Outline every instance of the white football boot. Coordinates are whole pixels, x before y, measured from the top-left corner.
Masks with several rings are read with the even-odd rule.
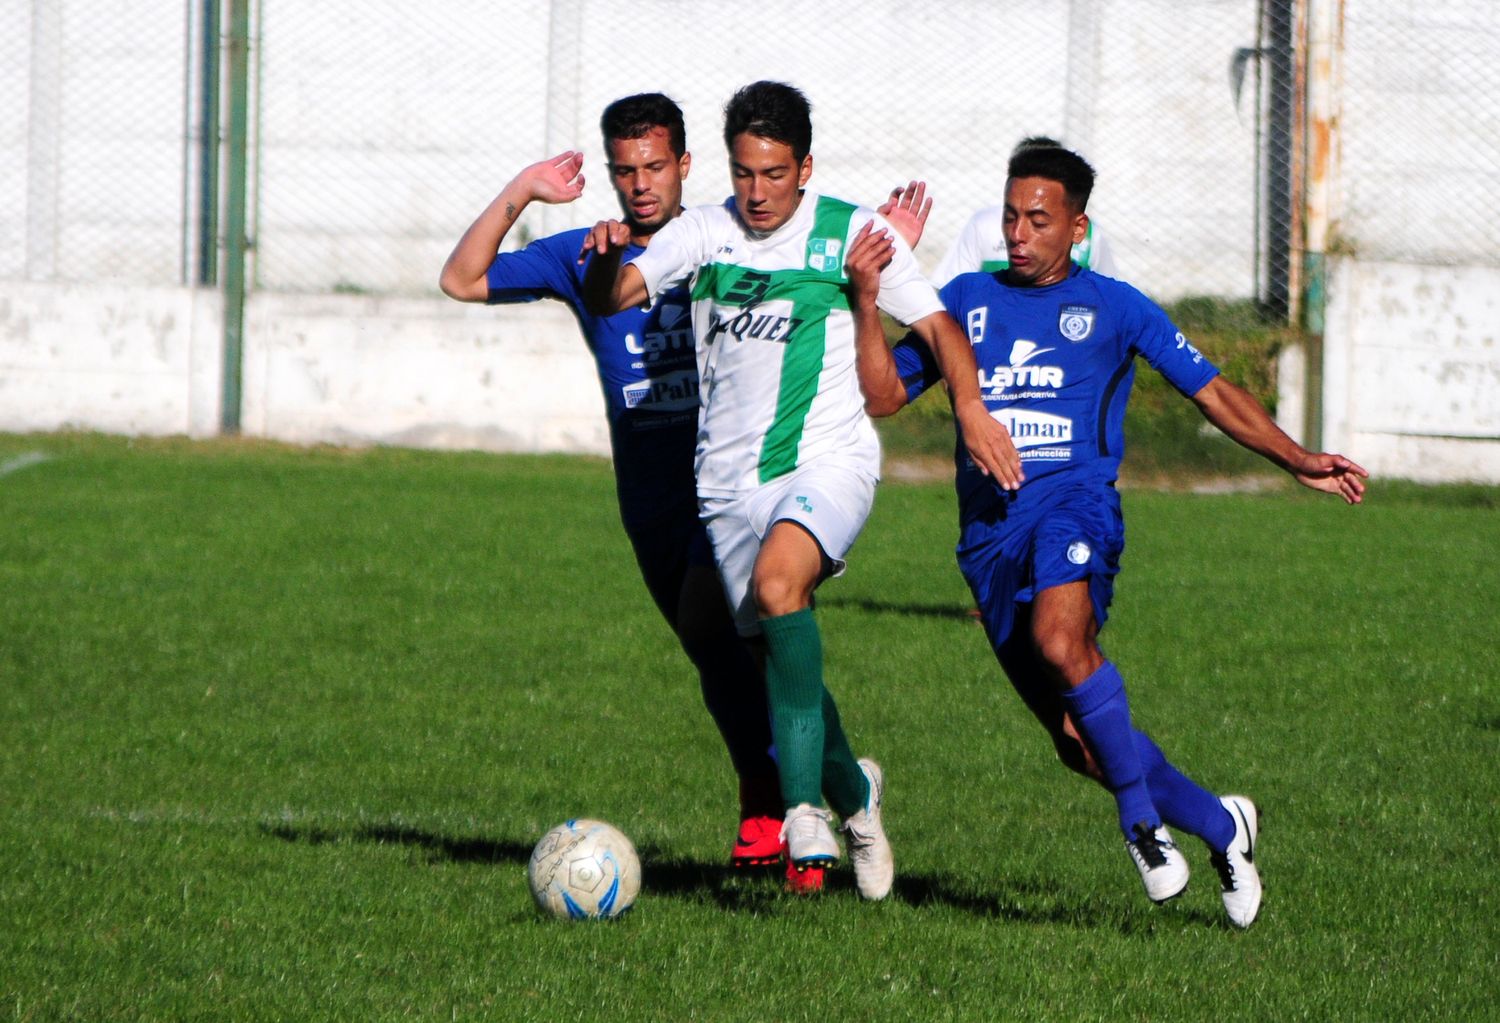
[[[1239,928],[1248,928],[1256,918],[1262,898],[1262,885],[1253,859],[1258,832],[1258,812],[1253,802],[1244,796],[1226,795],[1219,800],[1235,821],[1235,836],[1225,852],[1211,852],[1210,859],[1220,877],[1223,903],[1231,922]]]
[[[1165,826],[1159,826],[1153,830],[1144,821],[1134,826],[1134,839],[1126,839],[1126,847],[1138,869],[1148,897],[1154,902],[1161,903],[1180,895],[1189,883],[1189,869],[1187,863]]]
[[[798,869],[832,864],[839,859],[839,847],[831,827],[832,814],[829,810],[806,803],[801,803],[787,811],[781,831],[782,841],[786,844],[788,861]]]
[[[865,807],[845,819],[843,827],[859,893],[866,899],[881,900],[889,894],[894,880],[894,862],[891,848],[883,828],[881,817],[883,794],[883,774],[878,764],[871,759],[860,759],[858,763],[869,783],[869,793]]]

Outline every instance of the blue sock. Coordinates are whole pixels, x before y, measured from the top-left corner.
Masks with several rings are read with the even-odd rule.
[[[1134,730],[1135,743],[1153,802],[1165,822],[1174,828],[1201,838],[1213,849],[1221,852],[1229,847],[1235,836],[1235,823],[1217,797],[1194,782],[1172,765],[1151,738],[1140,730]]]
[[[1121,829],[1127,839],[1132,838],[1134,825],[1143,822],[1153,829],[1162,823],[1151,797],[1135,741],[1123,681],[1112,662],[1106,661],[1081,684],[1062,694],[1075,726],[1100,769],[1105,785],[1115,797]]]

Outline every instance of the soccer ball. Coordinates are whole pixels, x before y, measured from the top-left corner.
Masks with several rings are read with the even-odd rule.
[[[546,833],[535,846],[528,867],[529,886],[538,908],[547,914],[562,919],[610,919],[618,916],[631,907],[640,889],[641,867],[635,848],[628,838],[609,824],[595,820],[576,819],[564,822]]]

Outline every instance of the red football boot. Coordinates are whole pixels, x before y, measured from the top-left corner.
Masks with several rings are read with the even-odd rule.
[[[785,863],[785,891],[797,895],[814,895],[820,893],[824,886],[825,868],[818,866],[799,868],[788,859]],[[784,856],[786,848],[784,842],[780,847]]]
[[[782,822],[780,818],[766,815],[745,816],[740,822],[730,861],[732,867],[741,869],[771,866],[779,862],[782,854],[782,845],[780,835]]]

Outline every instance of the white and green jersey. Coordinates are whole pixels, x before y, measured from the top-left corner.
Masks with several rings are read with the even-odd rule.
[[[652,296],[690,275],[693,324],[699,372],[701,402],[696,462],[699,495],[726,498],[752,489],[831,453],[878,479],[880,457],[878,439],[864,409],[856,374],[853,322],[842,258],[854,234],[876,215],[872,210],[806,191],[790,220],[768,235],[750,231],[737,217],[732,197],[722,205],[692,208],[656,232],[649,247],[633,260]],[[897,237],[895,258],[882,273],[878,305],[892,317],[908,325],[944,309],[932,286],[922,277],[909,248]]]
[[[974,272],[992,273],[1009,267],[1008,250],[1004,236],[1004,205],[984,208],[972,216],[944,257],[932,279],[941,288],[961,273]],[[1084,241],[1072,246],[1072,262],[1106,276],[1118,277],[1110,246],[1091,218]]]

